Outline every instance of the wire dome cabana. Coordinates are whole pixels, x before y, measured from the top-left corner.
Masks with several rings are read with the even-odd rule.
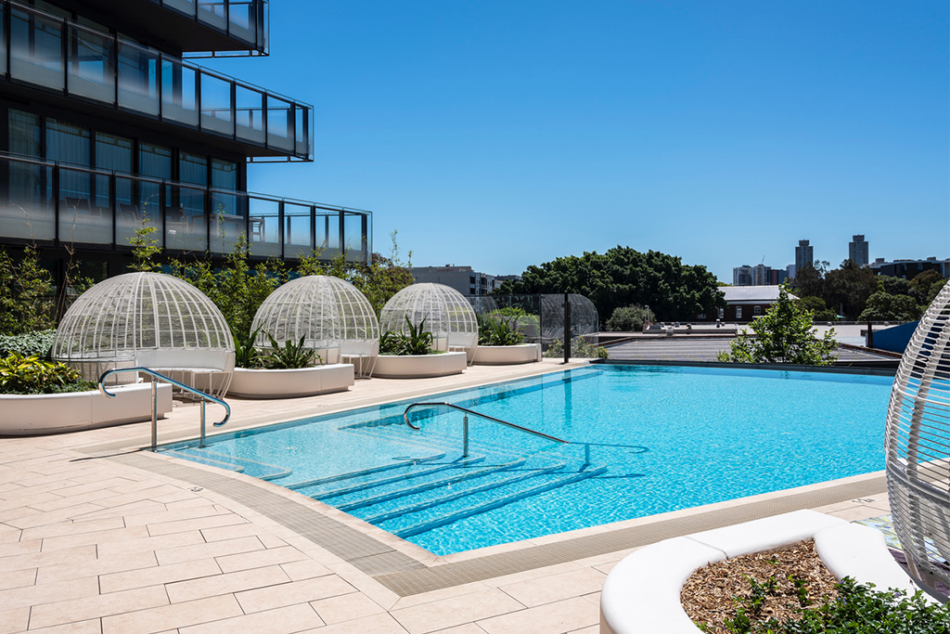
[[[101,281],[79,296],[63,317],[57,330],[52,347],[52,358],[79,370],[85,379],[95,381],[107,370],[143,366],[159,371],[195,388],[219,397],[227,392],[234,366],[234,345],[232,335],[220,310],[199,290],[187,282],[163,273],[139,272],[121,275]],[[112,375],[117,383],[137,381],[137,376],[130,372]]]
[[[358,361],[361,372],[365,363],[370,374],[379,348],[379,326],[373,306],[358,289],[347,281],[332,276],[312,275],[291,280],[277,289],[263,301],[253,320],[252,330],[261,329],[257,339],[258,346],[265,349],[271,348],[270,335],[281,345],[288,341],[299,342],[303,337],[305,348],[315,350],[325,362]]]
[[[466,297],[453,288],[441,284],[429,283],[421,283],[408,286],[395,294],[382,309],[380,319],[380,329],[384,332],[393,332],[409,334],[409,325],[407,319],[416,327],[425,319],[424,330],[433,333],[433,347],[437,350],[445,351],[455,348],[476,348],[478,339],[478,326],[475,314]]]
[[[564,294],[543,294],[541,300],[541,334],[543,342],[548,343],[556,339],[564,339]],[[583,295],[571,293],[568,297],[571,309],[571,333],[572,337],[596,333],[599,329],[599,321],[598,312],[594,304]]]
[[[950,284],[946,284],[921,319],[904,353],[892,387],[886,426],[886,472],[890,504],[897,535],[904,550],[911,574],[920,585],[939,598],[946,600],[946,594],[938,589],[938,584],[950,587],[950,515]]]

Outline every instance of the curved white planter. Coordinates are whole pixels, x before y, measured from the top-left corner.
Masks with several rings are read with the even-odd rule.
[[[109,398],[96,391],[43,395],[0,395],[0,435],[12,435],[17,436],[55,433],[152,420],[151,383],[108,387],[117,397]],[[160,418],[172,410],[172,388],[170,384],[158,383],[157,410]]]
[[[519,364],[541,361],[540,345],[534,343],[509,346],[487,346],[479,345],[475,351],[474,363],[478,365],[496,365]]]
[[[374,376],[384,378],[422,378],[444,376],[463,372],[467,366],[467,356],[465,352],[448,352],[439,354],[404,356],[379,355],[373,372]]]
[[[345,390],[354,384],[354,366],[350,364],[330,364],[297,369],[288,369],[280,370],[235,368],[228,391],[229,396],[264,399],[300,397]]]

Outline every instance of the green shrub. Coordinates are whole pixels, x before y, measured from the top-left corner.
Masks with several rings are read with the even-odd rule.
[[[518,345],[524,342],[524,335],[517,328],[514,322],[515,317],[505,317],[496,313],[490,315],[477,315],[479,331],[478,344],[488,346],[509,346]]]
[[[606,323],[606,328],[609,331],[620,332],[638,332],[642,331],[646,321],[655,322],[655,316],[651,310],[638,305],[630,305],[632,306],[620,307],[615,309]]]
[[[400,332],[387,331],[380,339],[380,354],[400,356],[424,355],[436,352],[432,349],[433,341],[433,334],[424,330],[426,318],[422,320],[418,326],[413,325],[407,315],[406,320],[410,333],[407,335]]]
[[[593,358],[608,359],[608,353],[605,348],[588,343],[582,337],[575,337],[571,343],[571,358]],[[547,350],[543,354],[544,357],[551,358],[556,358],[563,357],[564,350],[562,340],[560,339],[555,339]]]
[[[12,335],[0,335],[0,358],[5,357],[14,352],[26,356],[31,356],[35,355],[44,360],[49,360],[52,345],[56,331],[52,329]]]
[[[322,359],[316,351],[304,347],[305,336],[301,336],[298,342],[290,340],[285,341],[282,348],[273,336],[268,333],[267,337],[271,344],[271,348],[262,360],[263,367],[270,369],[299,369],[309,367],[315,363],[322,364]]]
[[[41,360],[37,355],[26,356],[18,353],[12,353],[0,361],[0,393],[11,394],[45,394],[86,391],[96,389],[96,383],[82,380],[82,375],[78,371],[63,364]]]

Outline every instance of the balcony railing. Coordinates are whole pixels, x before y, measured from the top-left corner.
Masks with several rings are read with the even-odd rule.
[[[150,236],[167,251],[223,255],[231,252],[242,233],[248,238],[250,255],[295,260],[317,253],[323,259],[331,259],[343,252],[348,261],[368,263],[372,252],[372,212],[88,168],[11,155],[0,155],[0,242],[15,243],[26,242],[59,246],[73,245],[105,250],[131,250],[131,242],[145,220],[158,230]]]
[[[251,157],[280,157],[290,160],[312,160],[313,120],[311,106],[211,71],[118,37],[8,0],[0,0],[3,10],[0,16],[0,77],[16,84],[26,85],[105,107],[146,117],[242,143]]]

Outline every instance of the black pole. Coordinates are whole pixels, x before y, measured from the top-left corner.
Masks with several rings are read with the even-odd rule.
[[[564,362],[568,364],[571,354],[571,307],[568,293],[564,293],[564,332],[563,339],[564,343],[563,347],[564,351]]]
[[[874,349],[873,332],[873,326],[870,318],[868,318],[867,325],[867,330],[866,347]]]

